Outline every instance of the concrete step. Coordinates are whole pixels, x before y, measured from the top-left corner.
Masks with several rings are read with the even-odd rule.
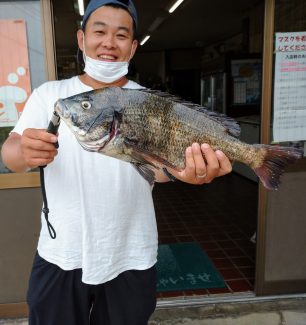
[[[205,305],[192,307],[170,308],[161,308],[156,310],[151,319],[149,325],[306,325],[306,298],[296,298],[292,299],[283,299],[259,301],[241,302],[212,303]]]
[[[281,313],[274,313],[252,313],[247,315],[234,317],[226,317],[206,319],[193,319],[183,318],[180,320],[167,320],[153,321],[148,324],[151,325],[210,325],[306,325],[306,313],[287,312]]]

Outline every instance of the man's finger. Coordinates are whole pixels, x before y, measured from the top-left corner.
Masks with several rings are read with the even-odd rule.
[[[219,175],[217,176],[222,176],[226,174],[231,172],[232,170],[232,164],[230,160],[228,158],[222,151],[218,150],[216,151],[216,155],[218,159],[220,167]]]
[[[27,129],[23,132],[23,136],[35,140],[40,140],[46,142],[54,143],[58,141],[57,136],[47,132],[43,129]]]
[[[195,166],[195,173],[197,178],[202,179],[206,177],[207,175],[207,171],[206,164],[204,159],[203,154],[201,150],[201,146],[197,143],[194,143],[192,146],[193,160],[194,158]]]
[[[192,150],[192,147],[188,147],[186,150],[185,155],[185,160],[186,164],[185,169],[184,171],[187,177],[194,177],[195,163]]]
[[[218,159],[214,150],[207,144],[202,144],[201,147],[201,149],[205,157],[206,163],[207,176],[206,177],[206,182],[209,182],[218,175],[220,167]]]

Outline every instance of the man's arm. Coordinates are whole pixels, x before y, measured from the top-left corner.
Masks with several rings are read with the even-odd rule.
[[[1,155],[4,163],[11,171],[18,172],[24,172],[30,169],[46,165],[53,161],[55,156],[57,155],[57,150],[53,145],[57,141],[57,137],[46,132],[46,130],[38,129],[26,129],[22,135],[12,132],[2,146]]]
[[[192,184],[196,184],[200,185],[205,183],[209,183],[216,177],[222,176],[227,174],[232,171],[232,165],[229,159],[222,152],[218,150],[214,151],[209,145],[205,144],[200,145],[195,142],[192,146],[186,149],[186,166],[184,170],[180,172],[170,168],[166,168],[174,177],[184,182]],[[161,170],[157,170],[155,174],[157,182],[166,182],[170,180]]]

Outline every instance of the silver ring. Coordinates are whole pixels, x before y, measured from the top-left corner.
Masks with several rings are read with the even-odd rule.
[[[202,175],[196,175],[197,178],[204,178],[208,175],[206,173]]]

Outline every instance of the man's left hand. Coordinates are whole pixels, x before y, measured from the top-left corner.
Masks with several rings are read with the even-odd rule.
[[[216,177],[222,176],[227,174],[232,171],[232,165],[229,159],[225,155],[222,151],[218,150],[214,151],[208,144],[204,144],[200,145],[197,143],[193,143],[192,146],[186,149],[186,165],[185,169],[180,172],[167,168],[170,173],[175,177],[180,180],[187,183],[200,185],[205,183],[209,183]]]

